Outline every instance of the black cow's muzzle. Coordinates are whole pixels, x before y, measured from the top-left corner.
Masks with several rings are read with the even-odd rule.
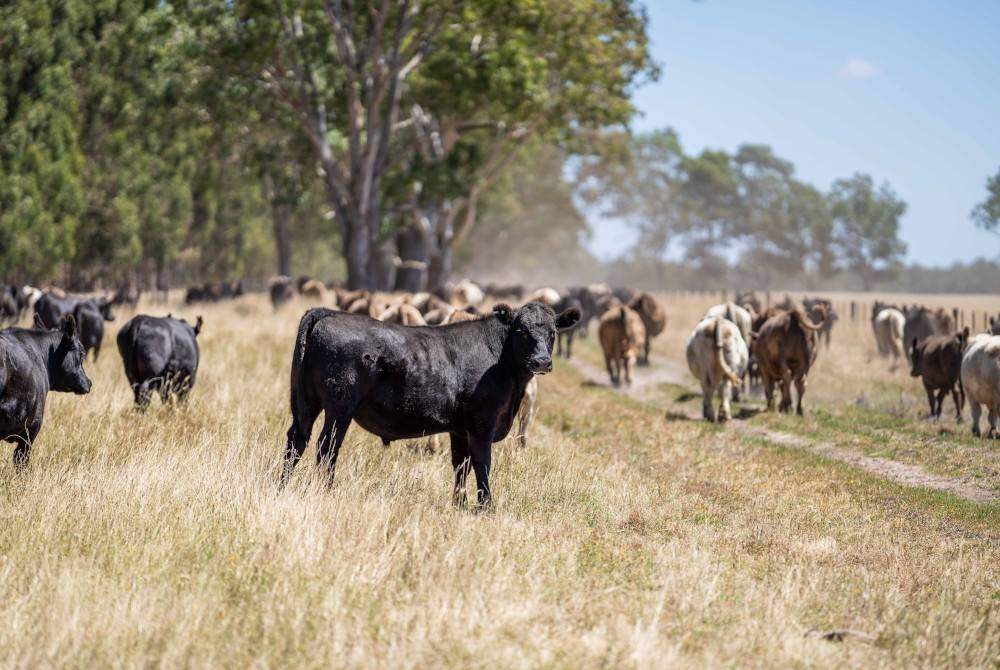
[[[530,361],[530,368],[532,373],[537,374],[546,374],[551,372],[553,368],[552,360],[549,356],[545,358],[535,358]]]

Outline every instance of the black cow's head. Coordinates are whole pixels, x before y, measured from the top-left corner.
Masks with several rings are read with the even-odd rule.
[[[504,304],[497,305],[493,310],[502,321],[510,325],[507,341],[517,365],[522,366],[524,371],[535,374],[544,374],[552,371],[552,353],[556,332],[571,328],[577,324],[581,316],[579,308],[571,307],[557,315],[551,308],[541,303],[531,302],[515,310]]]
[[[112,302],[105,298],[101,298],[97,300],[97,306],[104,320],[110,322],[116,320],[112,310]]]
[[[89,393],[91,386],[91,381],[87,376],[83,368],[83,363],[85,356],[85,350],[77,335],[76,320],[72,315],[65,315],[60,322],[61,339],[49,358],[49,374],[50,388],[55,391],[83,394]]]

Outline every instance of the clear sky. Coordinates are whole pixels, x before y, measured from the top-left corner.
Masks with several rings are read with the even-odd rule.
[[[764,143],[795,164],[799,177],[826,190],[835,179],[860,171],[889,183],[908,204],[900,235],[909,246],[907,260],[931,266],[1000,256],[1000,237],[977,230],[968,218],[971,208],[985,197],[985,179],[1000,167],[1000,0],[880,0],[861,2],[802,0],[647,0],[654,57],[664,70],[660,80],[637,91],[635,102],[644,115],[633,124],[638,131],[674,126],[689,154],[707,147],[732,150],[743,142]],[[594,248],[603,257],[619,254],[632,240],[619,222],[595,222]]]

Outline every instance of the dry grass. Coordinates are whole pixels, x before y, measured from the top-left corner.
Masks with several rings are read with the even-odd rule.
[[[273,486],[287,423],[287,370],[298,313],[293,307],[273,316],[262,297],[247,297],[237,304],[171,311],[205,315],[202,373],[187,409],[135,413],[110,331],[103,360],[89,367],[95,389],[89,397],[53,395],[28,474],[16,477],[7,458],[0,467],[0,666],[190,665],[460,667],[661,667],[665,666],[984,667],[1000,662],[998,508],[975,506],[890,485],[848,468],[697,422],[663,420],[662,411],[585,385],[565,364],[540,384],[540,421],[527,451],[499,444],[495,459],[496,511],[478,516],[451,507],[448,455],[425,455],[395,443],[389,450],[355,427],[348,436],[333,489],[319,487],[308,453],[288,490]],[[672,320],[657,352],[678,361],[695,307],[678,298],[668,306]],[[809,397],[814,406],[855,396],[851,380],[822,392],[819,368]],[[831,643],[808,632],[853,628],[870,636]]]

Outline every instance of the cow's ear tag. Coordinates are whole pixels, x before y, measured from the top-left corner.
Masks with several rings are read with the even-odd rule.
[[[514,315],[514,311],[510,306],[504,303],[499,303],[493,307],[494,314],[496,314],[501,322],[507,324],[513,323]]]

